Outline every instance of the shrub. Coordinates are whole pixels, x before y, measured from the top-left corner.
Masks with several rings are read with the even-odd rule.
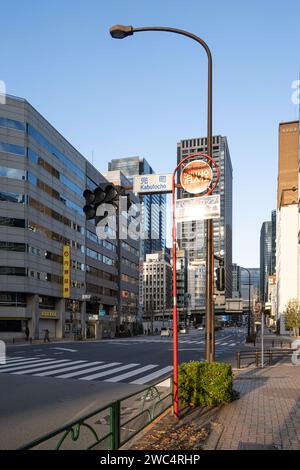
[[[191,361],[190,362],[181,364],[179,368],[178,380],[179,384],[179,401],[181,406],[214,406],[231,402],[233,400],[232,379],[232,370],[231,365],[223,363],[214,363]]]

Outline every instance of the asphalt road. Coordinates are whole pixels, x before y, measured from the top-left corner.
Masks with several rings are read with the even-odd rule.
[[[0,449],[15,449],[75,419],[107,404],[114,400],[144,389],[147,385],[164,378],[172,372],[172,338],[156,336],[141,336],[137,337],[88,342],[71,342],[24,345],[12,345],[7,347],[7,363],[0,365],[0,387],[1,391],[0,412]],[[236,327],[216,332],[216,360],[234,363],[235,351],[239,349],[245,338],[245,331]],[[204,359],[204,331],[190,330],[189,334],[179,334],[179,362]]]

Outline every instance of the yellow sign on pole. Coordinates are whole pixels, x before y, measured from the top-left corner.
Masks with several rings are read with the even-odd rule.
[[[66,298],[70,298],[71,290],[71,259],[70,246],[68,245],[64,245],[63,248],[63,297]]]

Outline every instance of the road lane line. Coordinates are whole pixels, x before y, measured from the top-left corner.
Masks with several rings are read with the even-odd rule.
[[[166,367],[161,369],[151,374],[145,376],[141,378],[131,382],[129,383],[132,384],[142,385],[152,380],[173,370],[173,366],[168,366]]]
[[[159,366],[158,365],[151,364],[137,369],[136,369],[133,371],[123,374],[117,376],[109,379],[106,379],[105,382],[118,382],[128,378],[129,377],[140,374],[141,373],[148,370],[149,370]]]
[[[54,370],[48,372],[48,371],[37,374],[33,374],[36,376],[43,376],[54,375],[60,373],[82,368],[87,368],[85,367],[92,365],[98,364],[102,363],[97,361],[89,363],[87,362],[89,361],[72,361],[71,364],[63,366],[63,368],[61,368]],[[80,362],[80,363],[84,362],[84,364],[74,365],[72,365]],[[82,372],[83,374],[83,371],[79,371]]]
[[[75,372],[71,373],[64,374],[56,377],[57,378],[71,378],[76,376],[83,375],[87,373],[93,372],[97,370],[103,369],[122,364],[119,362],[112,362],[114,363],[110,363],[95,367],[89,368],[85,370]]]
[[[40,367],[33,367],[32,369],[23,371],[16,372],[13,374],[20,375],[21,375],[29,373],[34,373],[35,376],[36,375],[41,375],[39,374],[35,374],[37,372],[44,371],[48,371],[56,368],[56,369],[61,366],[66,366],[69,364],[73,364],[85,362],[86,361],[75,361],[67,360],[63,360],[62,359],[61,364],[58,365],[56,362],[60,362],[55,360],[55,364],[51,363],[51,364],[44,365]]]
[[[112,375],[117,372],[131,368],[141,365],[136,363],[135,363],[131,363],[124,366],[118,367],[114,369],[112,369],[108,371],[102,372],[85,377],[78,379],[81,380],[88,380],[86,381],[92,380],[108,375]]]

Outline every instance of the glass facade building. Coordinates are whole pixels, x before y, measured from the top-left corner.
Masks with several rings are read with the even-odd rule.
[[[142,207],[143,225],[142,229],[144,233],[144,239],[141,245],[141,255],[145,261],[146,255],[162,251],[165,249],[166,229],[166,195],[163,194],[148,195],[140,196],[142,203]],[[138,157],[127,157],[129,158],[113,159],[108,165],[108,171],[120,170],[128,179],[132,184],[134,175],[154,174],[154,172],[146,159]]]
[[[225,293],[226,297],[230,298],[232,294],[232,188],[233,172],[229,149],[226,136],[213,136],[213,157],[220,169],[220,180],[219,184],[213,194],[220,194],[221,206],[221,218],[213,221],[214,250],[215,254],[224,258],[226,288]],[[188,263],[193,263],[192,269],[190,269],[189,281],[189,285],[195,285],[191,278],[193,273],[201,280],[202,288],[199,287],[199,295],[194,300],[192,297],[191,303],[194,307],[194,313],[198,313],[205,308],[205,287],[203,290],[203,285],[205,285],[205,274],[203,274],[203,263],[205,263],[206,253],[205,248],[206,228],[204,220],[179,223],[177,228],[179,240],[178,241],[180,249],[184,249],[187,251]],[[198,138],[183,140],[177,144],[177,162],[190,154],[207,152],[207,138]],[[188,193],[178,190],[178,198],[191,197]],[[201,276],[195,266],[195,265],[201,266]],[[189,291],[193,298],[193,294],[189,286]]]
[[[272,274],[272,221],[267,221],[262,224],[260,235],[260,301],[263,302],[267,301],[267,294],[268,276]]]
[[[117,315],[119,269],[118,271],[116,240],[98,240],[94,223],[85,219],[82,208],[84,204],[83,191],[92,184],[97,185],[106,181],[99,171],[95,168],[55,129],[24,99],[7,96],[6,103],[0,106],[0,273],[0,338],[21,335],[27,325],[33,338],[41,338],[47,328],[51,337],[59,338],[70,335],[76,329],[85,335],[91,319],[98,318],[99,310],[110,320]],[[65,246],[70,248],[70,266],[64,269]],[[83,300],[83,295],[97,296],[99,302],[94,304],[88,300]],[[137,292],[129,282],[128,293],[137,297]],[[66,281],[68,285],[68,296],[65,290]],[[138,253],[136,268],[138,272]]]

